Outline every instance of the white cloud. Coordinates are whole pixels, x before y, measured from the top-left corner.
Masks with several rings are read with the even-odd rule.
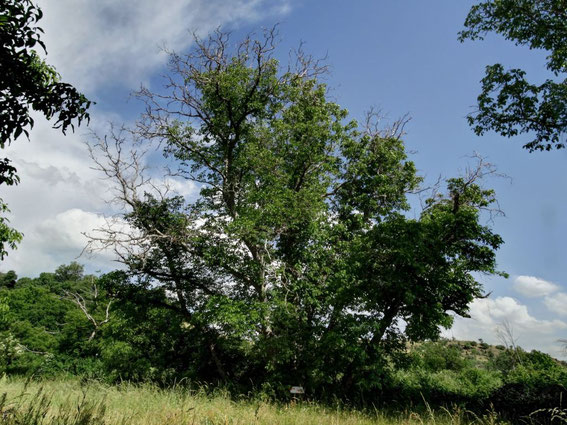
[[[190,180],[181,179],[173,178],[165,178],[164,185],[168,187],[174,194],[182,196],[186,198],[191,198],[197,195],[200,189],[198,185],[194,182]]]
[[[82,233],[93,229],[99,227],[104,224],[104,218],[96,214],[75,208],[59,213],[55,217],[46,219],[36,227],[36,233],[30,236],[35,238],[38,242],[47,245],[44,247],[54,251],[70,251],[76,255],[80,254],[86,244],[86,238]]]
[[[101,175],[92,169],[92,163],[81,135],[77,133],[65,136],[53,129],[47,121],[38,115],[34,115],[36,123],[31,136],[31,143],[24,139],[18,140],[6,149],[6,155],[14,161],[22,182],[17,186],[6,188],[6,192],[3,196],[14,214],[13,224],[22,227],[32,226],[60,212],[74,208],[79,208],[89,211],[99,211],[105,207],[104,197],[108,189],[108,183],[100,179]]]
[[[44,40],[48,48],[49,63],[53,64],[67,81],[88,92],[105,85],[125,84],[130,88],[135,88],[166,62],[166,56],[158,53],[163,46],[176,50],[186,49],[191,43],[193,30],[203,35],[219,26],[254,21],[266,16],[280,16],[289,10],[288,0],[269,1],[260,0],[172,0],[165,2],[150,0],[131,0],[127,1],[105,0],[60,0],[54,1],[40,0],[39,4],[45,15],[40,23],[45,31]]]
[[[530,276],[518,276],[515,278],[514,289],[521,294],[528,297],[540,297],[550,295],[550,294],[559,290],[559,286],[555,284],[536,277]]]
[[[105,271],[117,267],[113,262],[113,258],[108,252],[90,256],[79,257],[86,245],[88,239],[82,234],[105,224],[104,218],[100,215],[75,208],[58,213],[24,229],[25,237],[19,249],[10,253],[7,259],[2,264],[2,272],[11,269],[16,270],[19,276],[34,276],[43,271],[53,271],[58,266],[75,260],[88,264],[88,272],[100,269]]]
[[[564,355],[556,341],[564,335],[567,328],[567,323],[559,319],[549,320],[537,319],[529,313],[527,306],[510,297],[498,297],[494,298],[478,299],[471,304],[470,312],[471,318],[456,318],[454,325],[451,329],[442,331],[444,336],[467,340],[475,340],[480,338],[495,345],[501,343],[498,334],[498,329],[505,323],[509,323],[520,346],[528,350],[535,349],[546,352],[558,357]]]
[[[563,316],[567,316],[567,293],[559,292],[561,293],[554,294],[553,296],[549,296],[544,299],[544,304],[553,312]]]

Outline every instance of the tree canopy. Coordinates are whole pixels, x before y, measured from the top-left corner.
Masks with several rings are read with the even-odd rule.
[[[46,54],[46,48],[39,35],[44,31],[36,24],[42,17],[42,11],[30,0],[0,0],[0,149],[4,147],[23,133],[29,137],[29,130],[33,127],[34,121],[30,113],[33,110],[41,113],[48,119],[55,118],[54,128],[60,128],[64,134],[69,127],[73,128],[74,122],[78,124],[89,117],[87,110],[92,103],[71,85],[60,81],[60,77],[56,70],[39,57],[37,49],[42,49]],[[14,249],[23,235],[10,227],[6,217],[0,215],[0,260],[7,254],[6,247]],[[16,169],[8,158],[0,158],[0,184],[14,185],[19,182]],[[8,206],[0,199],[0,213],[8,212]]]
[[[563,0],[490,0],[478,4],[472,7],[465,21],[465,28],[459,35],[460,41],[482,39],[488,32],[494,32],[503,36],[517,45],[525,45],[532,49],[539,49],[548,52],[546,67],[556,78],[547,80],[540,84],[530,83],[523,69],[512,69],[506,70],[502,64],[486,66],[486,74],[482,81],[482,90],[478,98],[478,110],[467,118],[469,123],[477,134],[481,135],[487,131],[492,130],[504,136],[511,137],[524,133],[533,134],[535,138],[523,146],[530,151],[559,149],[565,147],[565,136],[567,128],[567,82],[565,78],[567,70],[567,3]]]
[[[109,292],[168,308],[181,318],[188,333],[206,349],[201,365],[208,365],[218,380],[263,382],[269,374],[270,381],[285,386],[295,382],[339,394],[358,388],[369,392],[379,387],[387,358],[408,339],[437,338],[440,326],[451,326],[452,314],[467,315],[469,303],[484,292],[472,272],[496,273],[495,252],[503,240],[481,221],[481,212],[494,204],[494,192],[481,188],[479,179],[486,170],[481,166],[465,176],[447,180],[447,193],[436,192],[426,201],[422,212],[412,219],[408,197],[420,189],[421,180],[412,161],[408,160],[401,137],[402,124],[384,130],[349,119],[347,111],[328,99],[326,86],[318,79],[326,67],[300,51],[289,66],[282,67],[276,58],[273,30],[258,39],[249,37],[234,46],[227,34],[219,31],[207,40],[197,40],[194,49],[185,55],[171,54],[167,92],[155,93],[143,88],[137,95],[146,102],[146,112],[134,130],[96,139],[91,149],[99,169],[116,183],[116,200],[128,211],[92,235],[91,246],[112,246],[128,269],[106,279]],[[144,151],[153,142],[160,143],[170,170],[161,184],[144,173]],[[196,187],[200,195],[189,200],[170,191],[172,181]]]

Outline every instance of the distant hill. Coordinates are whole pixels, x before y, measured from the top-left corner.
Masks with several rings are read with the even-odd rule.
[[[502,344],[492,345],[482,341],[442,339],[436,343],[443,344],[449,347],[454,347],[460,350],[464,358],[465,357],[481,364],[488,364],[492,358],[493,359],[507,350],[514,350],[514,348],[508,347]],[[553,357],[550,354],[549,357],[562,366],[567,367],[567,362]],[[521,347],[517,346],[515,349],[523,353],[529,353]]]

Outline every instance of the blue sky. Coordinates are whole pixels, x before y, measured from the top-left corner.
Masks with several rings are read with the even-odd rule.
[[[407,127],[406,143],[420,172],[432,183],[440,175],[450,178],[464,169],[473,151],[484,156],[512,179],[492,179],[486,185],[495,188],[506,217],[495,219],[493,226],[506,242],[498,254],[499,267],[511,275],[510,279],[480,277],[491,296],[472,305],[473,319],[459,320],[447,336],[498,342],[495,329],[506,320],[512,324],[520,346],[538,348],[559,355],[556,339],[567,335],[567,264],[564,260],[567,230],[567,150],[531,154],[521,148],[528,138],[505,139],[492,133],[478,138],[467,125],[465,117],[474,105],[486,64],[502,63],[507,67],[522,67],[535,82],[548,77],[544,64],[545,53],[517,46],[494,35],[483,41],[459,43],[456,36],[473,1],[373,0],[337,1],[277,0],[172,0],[166,3],[148,0],[112,1],[40,0],[46,17],[40,22],[45,31],[49,62],[55,65],[65,80],[73,83],[98,103],[92,110],[92,129],[104,132],[106,121],[133,122],[142,108],[129,94],[143,83],[158,90],[166,59],[159,47],[165,45],[181,52],[191,46],[190,30],[204,34],[218,26],[233,30],[235,40],[244,34],[280,22],[279,55],[284,62],[290,49],[305,41],[305,50],[315,56],[327,56],[332,73],[327,77],[331,97],[350,111],[352,117],[361,119],[370,107],[378,107],[393,120],[407,113],[412,117]],[[82,234],[101,224],[101,215],[108,211],[106,185],[92,169],[84,144],[87,128],[65,137],[49,128],[49,124],[39,119],[30,141],[18,140],[8,149],[21,171],[22,183],[3,196],[12,208],[12,223],[25,233],[25,242],[0,265],[1,270],[15,269],[19,275],[34,275],[74,260],[86,243]],[[92,271],[112,268],[110,254],[92,258],[80,258]]]

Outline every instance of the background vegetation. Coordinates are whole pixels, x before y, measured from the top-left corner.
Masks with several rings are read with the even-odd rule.
[[[150,384],[156,393],[147,397],[178,397],[156,388],[175,387],[201,391],[202,396],[214,394],[214,403],[230,403],[225,397],[250,401],[237,416],[253,414],[254,400],[289,402],[292,398],[279,376],[267,374],[256,381],[236,380],[224,381],[214,374],[214,366],[194,334],[172,310],[158,303],[164,302],[163,294],[152,290],[144,294],[145,305],[140,305],[135,297],[141,295],[131,292],[117,293],[110,275],[101,278],[83,275],[82,267],[76,263],[59,267],[54,273],[42,273],[37,279],[17,278],[13,272],[0,275],[0,373],[19,378],[14,381],[3,380],[0,386],[14,397],[21,390],[24,377],[31,377],[45,384],[35,384],[26,393],[33,394],[42,385],[65,395],[70,384],[76,397],[80,395],[77,378],[101,384]],[[422,419],[427,418],[427,406],[436,409],[445,406],[452,415],[469,411],[467,420],[474,420],[471,412],[480,417],[490,411],[502,418],[517,420],[541,409],[558,407],[565,396],[567,384],[567,365],[537,351],[527,352],[518,347],[492,346],[483,342],[440,340],[413,343],[385,357],[377,382],[380,389],[369,392],[359,387],[339,397],[334,393],[307,387],[306,400],[319,401],[331,406],[356,407],[372,411],[377,408],[391,420],[396,418],[410,421],[410,412],[419,413]],[[131,387],[135,398],[147,393],[150,387]],[[539,415],[548,421],[550,415],[545,411]],[[306,412],[315,412],[319,408],[309,407]],[[110,302],[110,313],[106,322],[106,311]],[[219,387],[225,392],[217,398]],[[360,417],[352,423],[364,423]],[[218,407],[207,406],[207,412]],[[104,392],[115,391],[106,386]],[[286,385],[301,384],[289,381]]]

